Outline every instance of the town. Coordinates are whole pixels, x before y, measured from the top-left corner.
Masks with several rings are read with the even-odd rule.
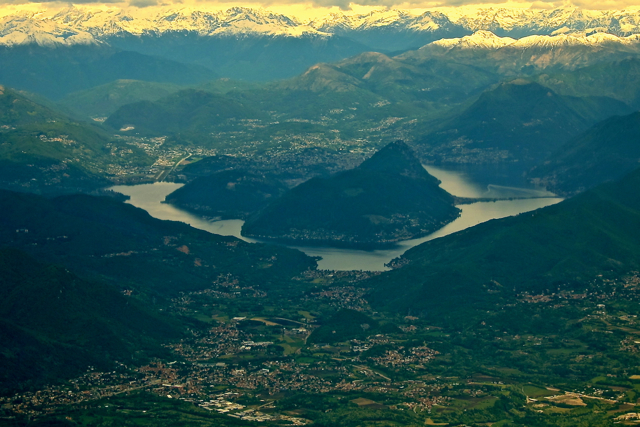
[[[3,416],[35,418],[63,413],[70,407],[83,407],[97,400],[145,392],[170,400],[185,402],[210,412],[240,420],[295,425],[313,424],[313,408],[296,407],[295,396],[319,396],[320,400],[331,397],[336,405],[351,405],[362,410],[407,414],[420,419],[447,421],[447,415],[461,408],[474,409],[489,408],[505,396],[519,391],[525,398],[524,407],[540,413],[552,413],[560,408],[577,408],[595,404],[620,411],[634,409],[638,394],[636,387],[616,386],[611,384],[640,384],[640,374],[623,367],[612,369],[601,368],[602,381],[561,384],[546,383],[552,376],[540,377],[521,368],[510,373],[499,369],[477,367],[475,372],[455,363],[458,351],[452,343],[493,332],[492,338],[486,338],[505,353],[512,350],[515,361],[520,353],[546,352],[558,347],[571,349],[571,343],[555,341],[552,335],[513,335],[501,332],[501,325],[491,323],[491,314],[473,331],[461,333],[425,323],[419,316],[387,318],[372,311],[366,300],[367,290],[358,283],[376,273],[362,272],[310,271],[297,279],[302,290],[284,306],[277,306],[278,296],[244,285],[232,277],[222,277],[208,290],[186,293],[172,300],[166,312],[200,320],[200,327],[190,327],[188,336],[165,345],[172,355],[170,360],[154,360],[140,367],[119,363],[114,370],[104,372],[92,367],[83,375],[63,383],[0,398]],[[637,315],[620,314],[612,302],[622,294],[637,297],[640,275],[633,274],[620,280],[600,279],[591,290],[518,296],[508,309],[560,309],[570,302],[580,304],[584,322],[595,325],[592,333],[616,344],[610,351],[617,354],[636,354],[640,347],[634,335],[638,324]],[[371,324],[360,325],[356,336],[341,336],[342,331],[332,331],[337,336],[334,342],[318,342],[313,336],[328,324],[326,314],[346,311],[369,316]],[[573,364],[592,366],[595,356],[577,348],[568,352]],[[375,323],[393,320],[398,327],[389,333],[377,333]],[[251,312],[247,308],[247,301],[253,301]],[[482,351],[478,350],[475,357],[482,359]]]

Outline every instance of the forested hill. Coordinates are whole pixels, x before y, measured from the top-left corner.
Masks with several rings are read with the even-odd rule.
[[[199,177],[178,189],[166,197],[165,201],[185,209],[210,217],[233,218],[245,218],[265,207],[268,203],[282,194],[286,191],[286,187],[277,180],[261,173],[253,173],[247,170],[227,170],[210,175]]]
[[[134,298],[124,296],[115,288],[99,282],[82,279],[62,267],[40,262],[24,253],[13,249],[1,249],[0,254],[0,291],[3,296],[0,300],[0,341],[4,350],[0,354],[0,394],[15,388],[37,385],[83,372],[90,365],[106,369],[110,367],[113,360],[132,360],[132,355],[137,354],[137,360],[147,357],[163,355],[166,351],[161,348],[160,343],[166,340],[179,338],[182,334],[177,322],[146,309]]]
[[[371,280],[367,285],[373,288],[370,300],[374,306],[400,312],[410,309],[442,322],[448,319],[470,317],[476,309],[503,307],[524,294],[587,289],[598,275],[617,277],[640,267],[640,170],[636,170],[619,181],[605,184],[553,206],[516,216],[487,222],[454,234],[424,243],[406,252],[394,265],[402,267]]]
[[[319,243],[344,246],[379,246],[424,235],[436,230],[457,217],[460,211],[454,206],[454,198],[439,186],[439,181],[428,173],[421,165],[410,148],[403,141],[397,141],[386,146],[358,167],[325,179],[314,178],[294,188],[270,204],[257,215],[246,222],[242,231],[244,235],[303,243]]]
[[[173,295],[181,291],[204,289],[222,275],[236,278],[243,283],[266,287],[271,283],[282,281],[307,269],[315,266],[315,261],[301,252],[287,248],[246,243],[235,238],[211,234],[179,222],[157,220],[141,209],[109,198],[84,195],[63,196],[49,200],[35,195],[0,190],[0,245],[20,248],[42,260],[63,264],[71,270],[86,277],[94,277],[105,279],[123,289],[133,289],[164,295]]]
[[[550,190],[562,194],[573,194],[593,187],[604,182],[617,179],[636,168],[640,161],[640,112],[636,112],[629,115],[611,117],[597,124],[578,136],[572,139],[561,147],[544,162],[536,167],[528,173],[529,178],[536,181],[545,186]]]

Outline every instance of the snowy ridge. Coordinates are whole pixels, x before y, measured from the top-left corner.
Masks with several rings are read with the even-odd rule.
[[[536,35],[524,37],[518,40],[508,37],[499,37],[489,31],[483,30],[479,30],[472,35],[459,38],[436,40],[420,49],[428,49],[435,46],[447,49],[498,49],[506,47],[511,47],[520,49],[565,47],[576,46],[592,46],[590,47],[609,45],[640,45],[640,35],[637,34],[625,37],[620,37],[606,33],[558,35],[551,36],[545,35]]]
[[[433,9],[419,14],[409,10],[380,9],[364,14],[345,12],[334,13],[318,18],[303,20],[266,10],[236,7],[226,10],[202,10],[184,7],[129,8],[73,6],[65,9],[13,14],[0,18],[0,45],[36,43],[46,46],[77,44],[90,44],[108,41],[110,37],[125,35],[161,35],[174,32],[191,32],[203,36],[285,36],[292,37],[313,36],[326,37],[372,31],[425,33],[430,34],[475,34],[452,41],[442,41],[441,47],[457,45],[470,47],[497,48],[515,43],[515,39],[521,39],[525,43],[559,43],[561,39],[540,39],[524,40],[533,35],[566,36],[562,44],[583,44],[574,34],[610,33],[587,39],[589,43],[616,42],[615,36],[622,38],[634,34],[640,34],[640,10],[592,11],[572,7],[549,10],[467,7]],[[481,31],[491,31],[492,35]]]
[[[8,18],[6,17],[0,20],[0,45],[11,46],[26,44],[37,44],[41,46],[54,47],[67,45],[83,45],[98,44],[98,42],[90,33],[59,25],[52,21],[35,19],[32,14],[24,14]]]
[[[489,31],[484,30],[480,30],[471,35],[460,38],[446,39],[442,39],[431,43],[430,46],[438,46],[449,49],[453,48],[466,49],[496,49],[513,44],[516,40],[509,37],[499,37]]]
[[[170,8],[162,9],[153,14],[147,14],[139,10],[131,10],[113,9],[92,11],[79,8],[74,6],[60,12],[48,19],[61,25],[66,25],[92,34],[96,37],[105,37],[126,33],[134,35],[151,34],[159,34],[182,31],[194,32],[202,36],[249,34],[300,36],[306,34],[326,35],[287,16],[262,10],[236,7],[223,11],[209,12],[186,8]]]
[[[310,26],[332,33],[338,30],[360,30],[395,26],[420,31],[433,31],[437,29],[449,27],[458,27],[471,32],[486,30],[503,33],[515,32],[518,37],[535,34],[551,34],[556,31],[565,32],[575,32],[606,31],[621,35],[628,35],[632,33],[640,33],[640,10],[621,10],[599,11],[584,10],[574,7],[543,10],[499,8],[457,7],[435,9],[416,15],[408,11],[382,9],[366,14],[334,13],[309,22]]]

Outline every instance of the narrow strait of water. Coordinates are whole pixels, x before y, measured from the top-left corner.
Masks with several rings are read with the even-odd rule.
[[[289,246],[300,250],[311,256],[323,257],[318,263],[320,269],[341,270],[367,270],[376,271],[387,270],[384,264],[401,255],[410,248],[424,242],[456,232],[489,220],[515,215],[558,203],[562,200],[543,190],[504,185],[480,184],[463,171],[426,166],[428,171],[442,181],[441,187],[458,197],[485,197],[490,198],[513,197],[537,197],[539,198],[509,200],[490,202],[480,202],[458,206],[462,211],[460,217],[439,230],[422,238],[402,241],[395,248],[371,251],[322,247]],[[215,234],[234,236],[254,244],[257,240],[241,236],[240,231],[243,224],[243,220],[208,221],[198,216],[179,209],[171,205],[162,203],[167,195],[179,188],[182,184],[159,182],[159,183],[130,186],[116,186],[111,189],[131,197],[128,203],[145,210],[154,217],[165,220],[180,221]]]

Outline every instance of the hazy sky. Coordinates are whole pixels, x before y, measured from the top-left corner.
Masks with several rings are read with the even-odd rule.
[[[187,6],[205,9],[226,9],[233,6],[260,7],[277,12],[304,18],[322,16],[335,11],[346,10],[356,13],[365,13],[375,8],[386,7],[398,9],[411,9],[418,13],[426,9],[446,7],[473,6],[484,8],[489,7],[497,7],[547,9],[565,6],[576,6],[584,9],[603,10],[640,9],[640,0],[566,0],[537,0],[529,1],[507,0],[502,2],[498,0],[355,0],[357,3],[350,3],[351,0],[252,0],[244,2],[236,0],[101,0],[77,0],[72,3],[57,0],[36,2],[28,0],[0,0],[0,15],[6,15],[15,11],[27,9],[32,10],[67,8],[71,4],[112,7],[177,6],[175,7]]]

